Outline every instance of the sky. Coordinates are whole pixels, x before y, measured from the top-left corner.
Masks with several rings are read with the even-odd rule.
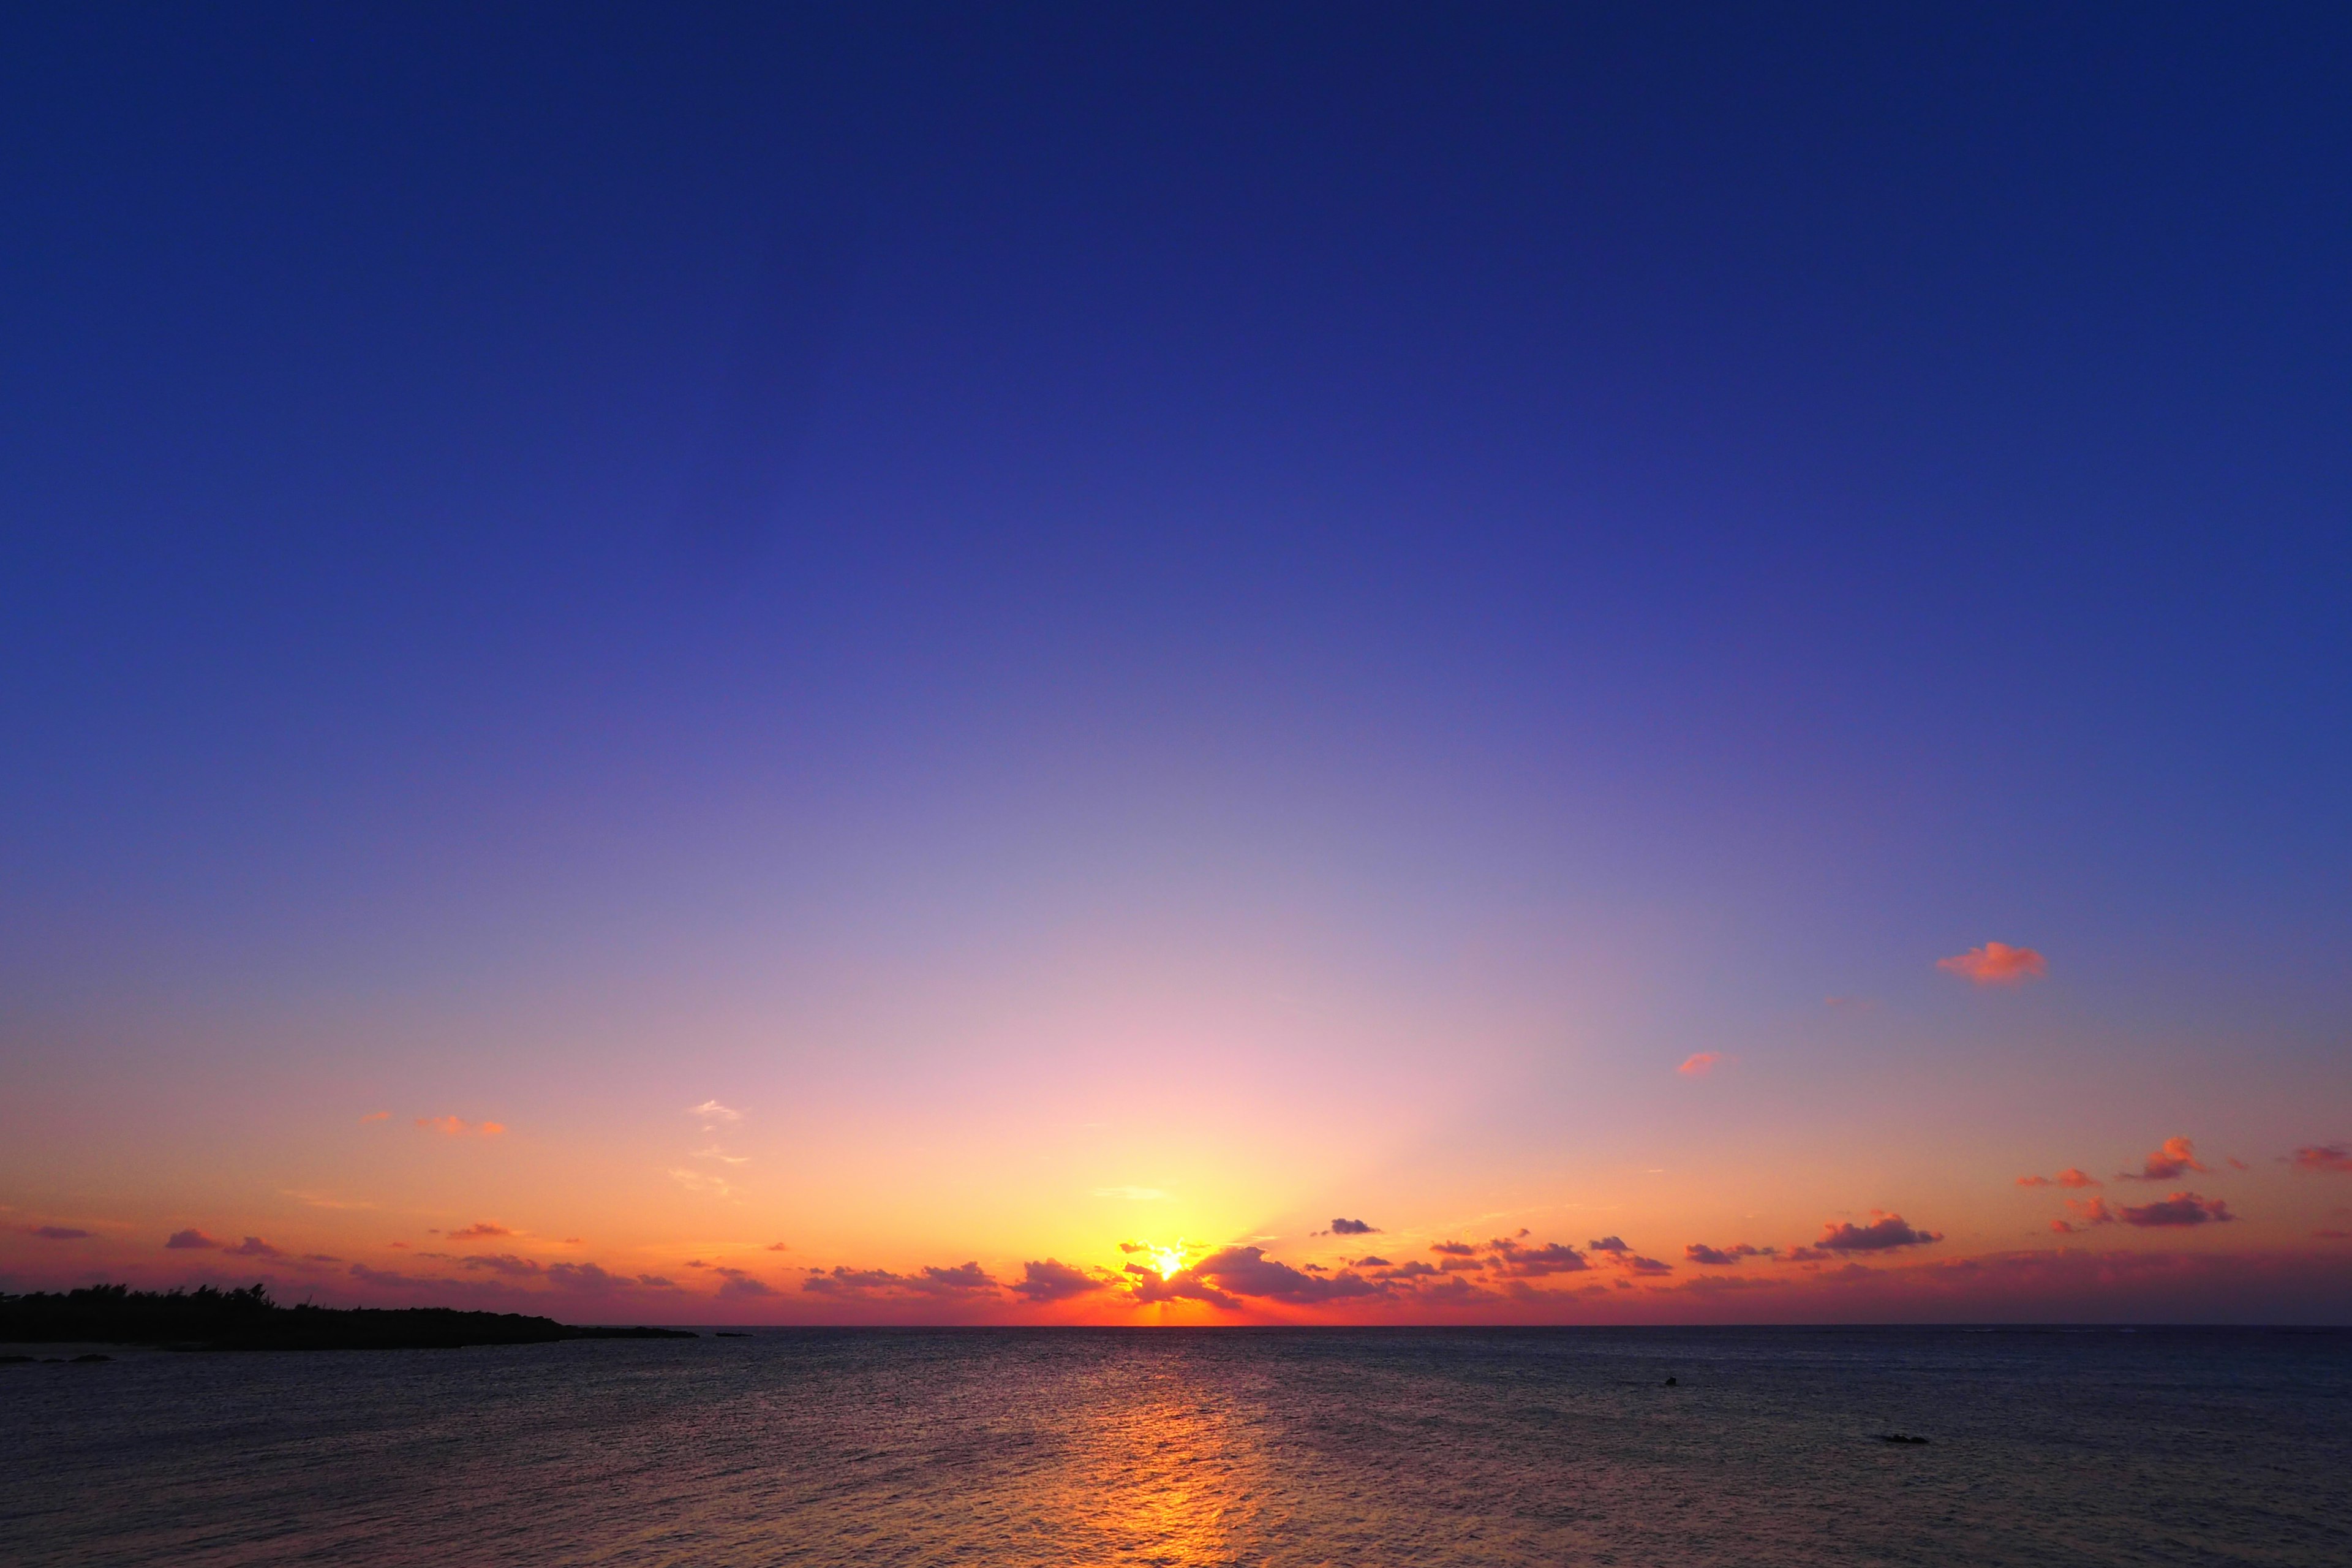
[[[285,1300],[494,1306],[592,1322],[2352,1321],[2352,20],[2337,6],[1187,6],[50,8],[8,20],[0,101],[0,1289],[266,1281]]]

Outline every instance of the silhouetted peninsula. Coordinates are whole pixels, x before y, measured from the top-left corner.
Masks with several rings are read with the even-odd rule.
[[[265,1285],[243,1289],[139,1291],[123,1285],[102,1285],[58,1293],[0,1295],[0,1342],[90,1342],[212,1350],[319,1350],[452,1348],[471,1345],[527,1344],[584,1339],[680,1339],[699,1337],[690,1331],[646,1327],[581,1327],[535,1316],[442,1308],[345,1309],[279,1305],[271,1300]]]

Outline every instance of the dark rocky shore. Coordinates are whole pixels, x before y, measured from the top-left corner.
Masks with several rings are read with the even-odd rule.
[[[688,1331],[647,1327],[588,1327],[567,1325],[544,1317],[439,1308],[346,1309],[278,1305],[258,1283],[247,1289],[139,1291],[121,1285],[101,1285],[65,1292],[0,1296],[0,1342],[89,1342],[147,1345],[192,1350],[321,1350],[455,1348],[461,1346],[539,1343],[586,1339],[680,1339],[699,1337]]]

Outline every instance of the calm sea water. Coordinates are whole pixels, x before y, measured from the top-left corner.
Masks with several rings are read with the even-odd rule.
[[[0,1367],[0,1560],[12,1563],[1196,1564],[2352,1563],[2352,1335],[2221,1331],[835,1331],[451,1352],[131,1356],[103,1366]],[[1923,1447],[1878,1441],[1890,1429],[1928,1436]]]

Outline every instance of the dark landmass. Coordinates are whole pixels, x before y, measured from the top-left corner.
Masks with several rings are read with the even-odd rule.
[[[263,1284],[224,1291],[209,1286],[192,1290],[137,1291],[122,1285],[102,1285],[65,1292],[0,1296],[0,1342],[101,1342],[217,1350],[319,1350],[452,1348],[472,1345],[528,1344],[586,1339],[680,1339],[699,1337],[692,1331],[648,1327],[580,1327],[542,1317],[449,1309],[335,1309],[276,1304]]]

